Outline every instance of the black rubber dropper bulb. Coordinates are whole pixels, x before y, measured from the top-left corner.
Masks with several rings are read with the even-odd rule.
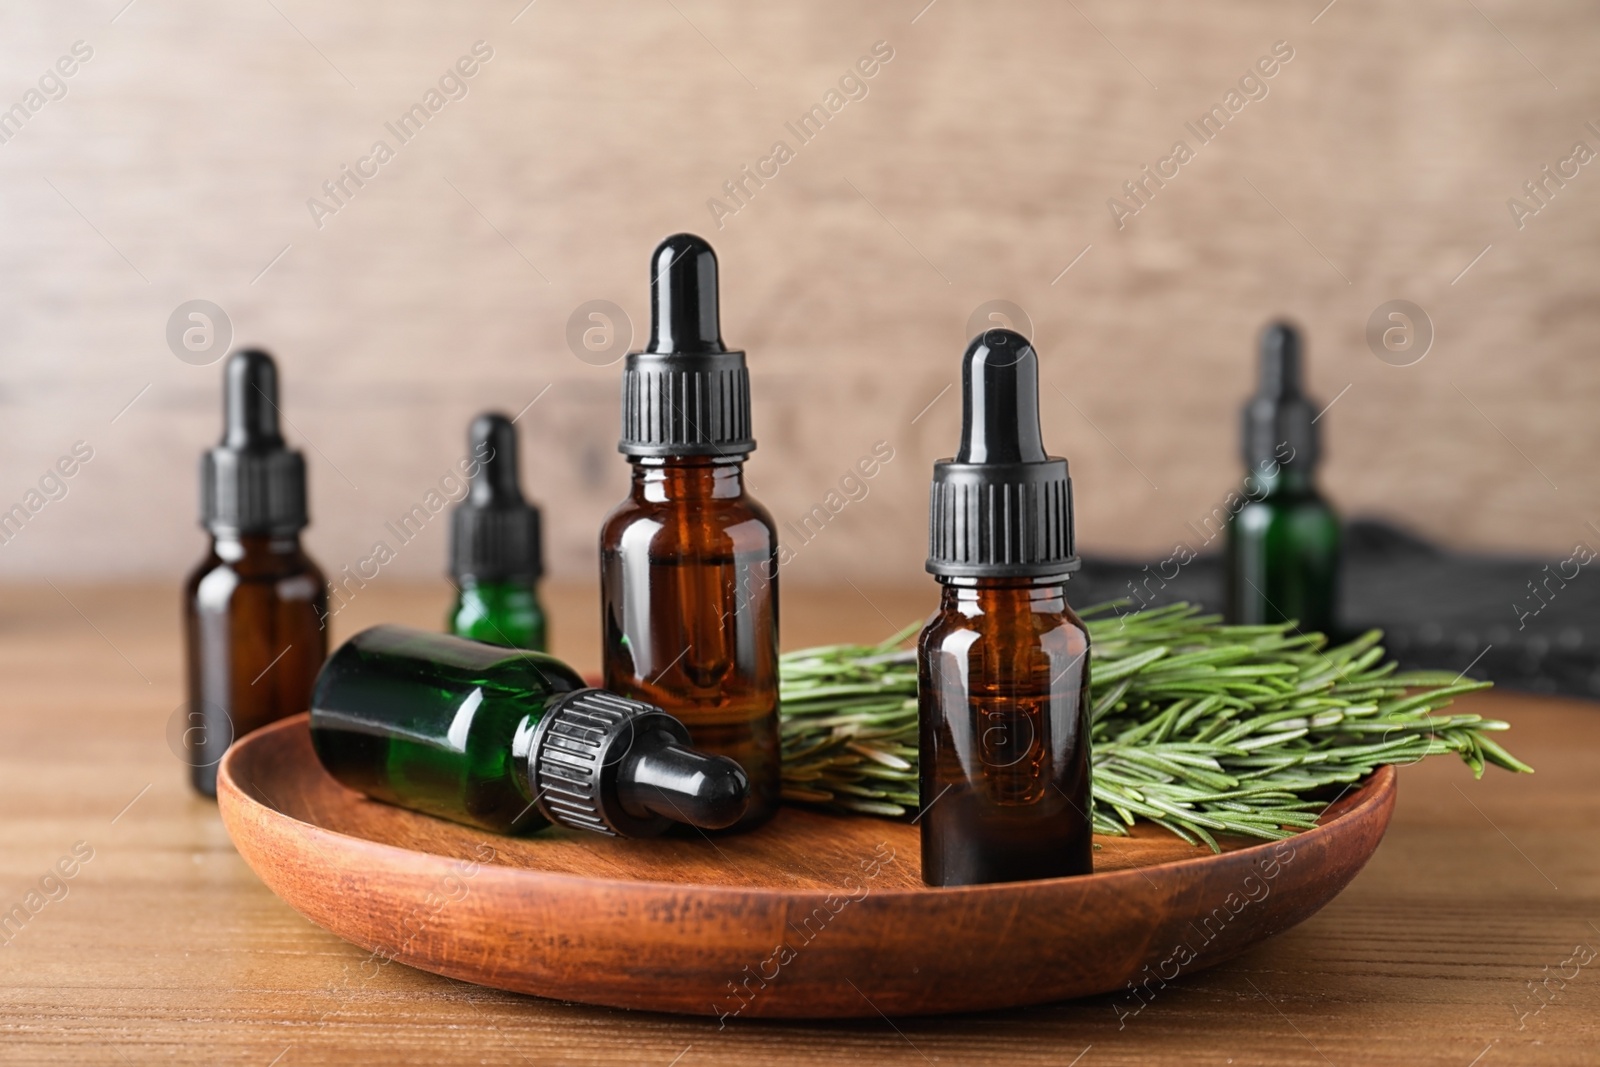
[[[1299,331],[1290,323],[1279,321],[1271,324],[1262,332],[1259,345],[1259,375],[1257,392],[1246,403],[1243,413],[1243,452],[1246,465],[1255,470],[1264,463],[1309,468],[1318,458],[1320,445],[1314,403],[1303,393],[1302,346]]]
[[[680,233],[667,238],[658,245],[652,257],[652,329],[646,352],[668,354],[720,353],[726,350],[720,334],[718,265],[715,253],[706,241],[694,234]]]
[[[1301,344],[1299,334],[1292,325],[1282,322],[1270,324],[1263,332],[1260,343],[1260,385],[1258,390],[1261,395],[1285,398],[1299,395],[1301,383]]]
[[[517,434],[511,420],[499,413],[484,413],[475,418],[469,432],[469,442],[473,455],[486,455],[476,476],[472,478],[469,499],[475,505],[482,507],[502,507],[509,508],[526,506],[520,485]]]
[[[1038,360],[1032,345],[1018,333],[1002,329],[989,330],[970,344],[963,359],[963,424],[961,445],[955,460],[960,463],[1039,463],[1047,461],[1039,419]]]
[[[274,360],[261,350],[242,350],[231,357],[225,369],[225,428],[222,444],[228,448],[261,451],[285,447],[279,424],[277,371]]]
[[[637,740],[619,773],[617,790],[620,804],[638,818],[650,814],[705,829],[720,830],[734,825],[746,810],[749,793],[748,777],[736,762],[725,757],[709,755],[688,747],[667,731],[657,731]]]

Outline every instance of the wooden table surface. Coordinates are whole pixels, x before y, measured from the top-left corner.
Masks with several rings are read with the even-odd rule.
[[[165,732],[181,700],[177,591],[174,587],[0,589],[0,656],[6,693],[0,716],[0,912],[39,892],[43,905],[0,951],[0,1063],[391,1064],[637,1064],[655,1067],[758,1063],[1231,1064],[1596,1064],[1600,1051],[1600,707],[1504,693],[1470,701],[1474,710],[1510,719],[1509,747],[1539,769],[1532,778],[1492,772],[1480,783],[1455,761],[1439,759],[1402,771],[1398,811],[1383,846],[1354,884],[1314,919],[1229,963],[1179,980],[1135,1016],[1119,1021],[1116,996],[981,1016],[858,1021],[846,1024],[740,1022],[720,1031],[714,1020],[631,1013],[510,995],[395,966],[361,973],[365,953],[310,924],[268,892],[236,855],[211,804],[193,797]],[[855,590],[785,590],[785,647],[843,639],[874,639],[931,607],[931,590]],[[382,619],[436,626],[447,599],[439,588],[373,584],[336,619],[335,639]],[[597,610],[590,589],[553,589],[554,650],[584,669],[597,664]],[[71,879],[49,878],[63,860]]]

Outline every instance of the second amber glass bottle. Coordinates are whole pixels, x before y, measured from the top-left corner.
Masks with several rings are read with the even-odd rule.
[[[275,720],[304,711],[327,650],[327,596],[323,574],[301,548],[300,531],[308,524],[305,464],[299,452],[289,449],[279,430],[277,367],[268,354],[248,349],[231,355],[224,371],[225,426],[222,441],[202,459],[202,523],[211,535],[210,551],[190,575],[184,589],[188,695],[180,741],[196,793],[215,797],[218,763],[233,740]]]
[[[769,513],[744,491],[743,462],[756,445],[751,437],[748,375],[743,352],[727,350],[720,336],[717,261],[710,245],[695,235],[681,234],[662,241],[652,257],[652,332],[646,350],[627,356],[623,389],[623,432],[619,447],[634,466],[630,496],[608,517],[601,531],[604,685],[619,694],[660,706],[687,726],[697,749],[735,759],[750,780],[751,799],[740,829],[760,824],[776,812],[781,784],[778,714],[778,566],[776,529]]]
[[[923,880],[932,886],[956,886],[1088,874],[1092,866],[1088,632],[1066,602],[1066,581],[1080,563],[1074,552],[1071,486],[1066,460],[1046,455],[1038,415],[1038,359],[1028,340],[1010,330],[991,330],[973,340],[963,358],[963,439],[956,457],[936,463],[931,493],[929,570],[943,586],[940,606],[919,638],[920,817]]]

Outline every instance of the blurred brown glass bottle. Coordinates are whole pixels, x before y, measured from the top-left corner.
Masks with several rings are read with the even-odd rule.
[[[181,745],[195,791],[210,798],[216,795],[217,765],[233,740],[267,723],[308,709],[314,681],[327,653],[325,576],[301,548],[298,534],[307,524],[305,464],[302,455],[288,448],[279,430],[277,374],[273,360],[264,352],[246,350],[231,355],[224,371],[225,428],[221,443],[203,456],[201,470],[202,524],[212,536],[209,552],[187,579],[184,591],[188,696],[183,712]]]

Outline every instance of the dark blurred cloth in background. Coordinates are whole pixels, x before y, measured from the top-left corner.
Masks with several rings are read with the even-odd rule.
[[[1384,645],[1404,667],[1458,671],[1511,688],[1588,697],[1600,696],[1600,575],[1574,561],[1460,554],[1442,549],[1384,521],[1358,520],[1346,525],[1340,609],[1344,638],[1375,627],[1384,631]],[[1088,557],[1069,587],[1074,605],[1083,607],[1111,599],[1140,597],[1148,607],[1184,600],[1222,611],[1222,558],[1216,554],[1196,557],[1169,579],[1161,578],[1160,565]]]

